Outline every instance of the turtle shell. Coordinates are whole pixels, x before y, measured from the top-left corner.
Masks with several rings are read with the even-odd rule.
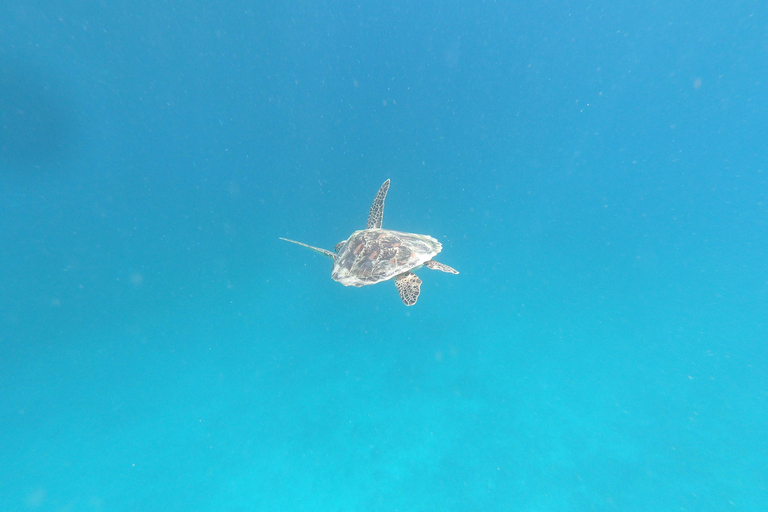
[[[442,250],[442,245],[434,238],[430,236],[382,229],[367,229],[354,232],[347,240],[337,245],[337,254],[332,272],[332,278],[346,286],[364,286],[391,279],[398,275],[418,267],[430,260]]]

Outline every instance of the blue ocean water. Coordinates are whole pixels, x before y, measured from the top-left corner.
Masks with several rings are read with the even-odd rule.
[[[0,7],[0,489],[0,511],[327,511],[762,511],[768,501],[768,72],[768,7],[760,2],[401,2],[132,2],[8,2]],[[330,279],[331,261],[278,239],[286,237],[329,249],[364,224],[377,188],[391,178],[383,227],[433,235],[444,244],[438,259],[462,272],[457,276],[421,269],[422,293],[415,307],[403,306],[392,283],[348,289]]]

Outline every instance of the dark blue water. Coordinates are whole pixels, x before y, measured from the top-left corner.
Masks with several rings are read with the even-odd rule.
[[[761,2],[378,2],[81,2],[6,2],[0,12],[0,511],[52,511],[762,511],[768,501],[768,72],[768,8]],[[462,272],[457,276],[421,269],[422,293],[415,307],[403,306],[392,283],[348,289],[330,279],[331,260],[277,239],[284,236],[329,249],[364,224],[377,188],[391,178],[383,227],[434,235],[445,247],[438,259]]]

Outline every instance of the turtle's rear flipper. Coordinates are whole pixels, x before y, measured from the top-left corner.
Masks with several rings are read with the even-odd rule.
[[[428,261],[423,264],[428,268],[434,270],[438,270],[443,272],[455,274],[459,274],[459,272],[451,267],[433,260]]]
[[[395,277],[395,283],[401,299],[406,306],[411,306],[416,303],[420,293],[420,286],[422,282],[418,276],[410,272],[406,272]]]

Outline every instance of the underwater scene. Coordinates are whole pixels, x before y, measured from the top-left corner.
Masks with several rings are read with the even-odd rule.
[[[764,511],[768,500],[768,7],[763,2],[451,1],[104,2],[6,2],[0,9],[0,456],[0,511],[443,511],[696,511]]]

